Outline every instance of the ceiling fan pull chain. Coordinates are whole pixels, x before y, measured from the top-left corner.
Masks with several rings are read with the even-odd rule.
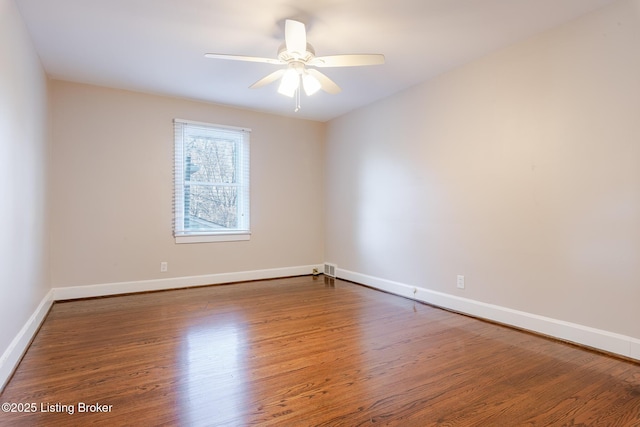
[[[296,90],[296,106],[294,112],[298,112],[299,111],[301,107],[300,102],[300,94],[301,90],[300,89],[300,84]]]

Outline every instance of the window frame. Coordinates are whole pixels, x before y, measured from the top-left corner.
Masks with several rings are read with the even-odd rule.
[[[230,126],[175,118],[173,121],[174,125],[174,167],[173,210],[173,235],[177,244],[186,243],[194,243],[240,241],[250,240],[251,233],[250,212],[250,128]],[[210,132],[218,131],[228,133],[235,133],[240,140],[236,141],[238,157],[235,167],[238,182],[231,184],[239,188],[237,211],[240,223],[238,228],[215,231],[187,230],[184,225],[186,215],[184,211],[185,190],[188,185],[185,180],[185,168],[184,164],[185,152],[185,131],[191,131],[195,128],[204,128]]]

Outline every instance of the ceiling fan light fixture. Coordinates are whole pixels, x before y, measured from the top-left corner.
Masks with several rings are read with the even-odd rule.
[[[300,84],[300,78],[298,72],[292,68],[288,68],[282,78],[280,85],[278,89],[278,93],[289,97],[293,97]]]
[[[308,97],[320,90],[332,94],[337,94],[341,92],[341,88],[329,77],[312,67],[326,68],[331,67],[353,67],[384,64],[385,59],[383,54],[345,54],[317,57],[314,47],[307,42],[306,28],[304,23],[291,19],[285,19],[284,41],[277,52],[277,59],[251,56],[214,53],[206,53],[205,57],[209,58],[264,63],[287,66],[267,75],[249,86],[253,89],[281,80],[277,92],[290,98],[297,97],[296,112],[300,107],[300,97],[303,89]]]
[[[317,92],[321,89],[321,84],[316,77],[310,74],[306,73],[302,75],[302,82],[304,90],[307,96],[311,96]]]

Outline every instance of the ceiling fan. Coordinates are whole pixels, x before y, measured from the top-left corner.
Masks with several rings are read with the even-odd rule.
[[[266,63],[287,66],[270,74],[251,85],[253,89],[261,87],[281,79],[278,92],[291,98],[297,93],[299,98],[301,86],[309,97],[321,89],[330,94],[336,94],[341,92],[341,88],[327,76],[314,68],[307,67],[346,67],[384,64],[384,55],[378,54],[348,54],[328,56],[316,56],[314,48],[307,41],[305,24],[296,20],[286,19],[285,24],[285,41],[279,48],[277,58],[267,58],[248,56],[211,53],[206,53],[205,57],[209,58]]]

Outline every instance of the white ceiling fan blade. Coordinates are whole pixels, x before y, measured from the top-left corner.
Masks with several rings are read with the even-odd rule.
[[[308,65],[319,67],[345,67],[356,66],[379,65],[385,63],[385,57],[381,54],[347,54],[343,55],[338,55],[317,57],[310,61]]]
[[[285,73],[286,69],[280,69],[272,73],[257,81],[250,86],[251,89],[254,89],[262,87],[271,83],[281,78]]]
[[[305,55],[307,46],[305,25],[301,22],[287,19],[285,22],[285,42],[287,50],[288,51],[295,56],[295,54],[301,57]]]
[[[204,55],[206,58],[217,59],[233,60],[240,61],[257,62],[261,63],[280,64],[284,64],[284,62],[278,59],[249,56],[237,55],[223,54],[211,53],[207,53]]]
[[[322,90],[330,94],[337,94],[341,92],[341,88],[327,76],[317,70],[313,69],[307,69],[308,74],[309,74],[317,79],[321,86]]]

